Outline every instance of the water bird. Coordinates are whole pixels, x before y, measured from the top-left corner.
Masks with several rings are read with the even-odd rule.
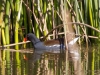
[[[33,43],[34,50],[33,55],[34,53],[33,57],[33,61],[34,61],[38,60],[41,56],[42,54],[47,52],[48,54],[48,52],[53,53],[60,53],[61,51],[65,51],[64,39],[63,38],[54,40],[50,40],[45,42],[40,41],[35,35],[36,34],[30,33],[28,33],[27,36],[27,40],[31,41],[32,45]],[[69,45],[74,44],[78,39],[78,37],[74,39],[67,44]]]

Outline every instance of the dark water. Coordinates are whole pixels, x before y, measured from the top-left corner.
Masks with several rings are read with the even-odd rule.
[[[40,59],[41,60],[39,60],[35,62],[33,62],[33,50],[31,49],[26,49],[18,50],[16,53],[16,50],[10,49],[8,50],[0,50],[0,75],[66,75],[66,68],[65,53],[56,54],[50,53],[43,54]],[[88,49],[85,47],[80,48],[81,54],[81,64],[84,71],[83,70],[84,74],[85,75],[100,75],[100,50],[99,46],[90,46]],[[73,70],[73,65],[71,59],[68,64],[69,66],[68,75],[74,75]],[[10,52],[10,56],[9,54]]]

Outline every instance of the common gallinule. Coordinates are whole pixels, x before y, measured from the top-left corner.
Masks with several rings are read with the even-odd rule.
[[[34,60],[35,61],[40,58],[41,54],[48,52],[55,53],[60,53],[62,49],[64,52],[65,48],[64,43],[64,39],[51,40],[46,42],[41,42],[33,33],[29,33],[28,35],[27,33],[27,40],[31,41],[33,45],[34,49],[34,58],[33,56]],[[75,43],[78,39],[79,38],[77,38],[74,39],[70,42],[68,43],[71,44]]]

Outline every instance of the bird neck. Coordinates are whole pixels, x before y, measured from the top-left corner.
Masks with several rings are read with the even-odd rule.
[[[40,42],[42,41],[38,40],[34,42],[34,45],[38,43],[42,43]]]

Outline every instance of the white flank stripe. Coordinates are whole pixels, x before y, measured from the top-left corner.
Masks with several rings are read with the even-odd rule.
[[[78,37],[74,39],[67,44],[73,45],[79,38],[80,37]]]

